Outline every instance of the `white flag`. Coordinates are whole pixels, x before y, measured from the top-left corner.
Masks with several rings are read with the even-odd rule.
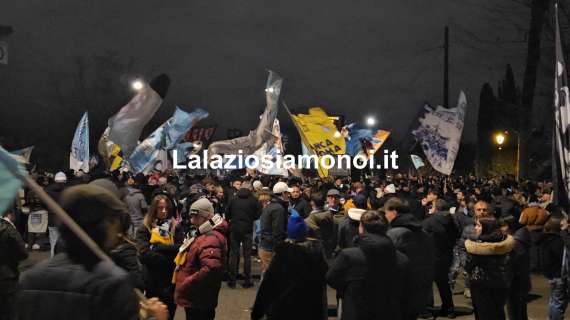
[[[88,114],[89,113],[85,112],[78,125],[75,131],[72,143],[70,157],[70,169],[77,171],[81,170],[86,173],[89,172],[90,167],[89,166],[89,135]]]

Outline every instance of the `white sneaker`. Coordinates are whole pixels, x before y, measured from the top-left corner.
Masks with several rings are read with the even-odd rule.
[[[32,250],[39,250],[40,248],[41,247],[37,244],[33,244],[32,246]]]
[[[468,299],[472,298],[471,297],[471,293],[469,288],[465,288],[464,293],[464,297]]]

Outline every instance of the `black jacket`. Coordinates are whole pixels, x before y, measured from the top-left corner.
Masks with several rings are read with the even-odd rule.
[[[422,222],[422,227],[433,239],[435,247],[435,257],[437,266],[441,266],[443,268],[450,265],[453,257],[453,249],[459,236],[453,217],[449,212],[440,212],[431,215]]]
[[[505,239],[497,242],[483,242],[467,240],[465,244],[467,254],[465,268],[469,281],[472,286],[479,286],[491,289],[508,289],[512,281],[512,265],[510,259],[510,252],[514,249],[515,241],[511,235]]]
[[[390,228],[387,233],[388,237],[391,238],[396,249],[406,255],[409,260],[410,266],[410,274],[411,288],[409,298],[410,305],[408,309],[409,315],[415,315],[425,310],[429,296],[431,293],[434,276],[435,258],[435,249],[432,238],[425,232],[422,229],[421,223],[411,214],[399,214],[390,224]]]
[[[138,302],[126,272],[107,262],[100,262],[94,266],[92,270],[88,270],[82,265],[74,263],[64,254],[58,254],[54,258],[43,261],[22,275],[21,284],[21,289],[18,299],[18,319],[22,320],[39,318],[48,320],[71,319],[138,319]]]
[[[338,236],[338,245],[340,249],[350,248],[354,246],[354,239],[358,234],[358,230],[360,222],[355,220],[351,220],[347,215],[344,221],[339,227]]]
[[[298,243],[287,241],[278,245],[275,249],[275,254],[259,288],[250,319],[261,319],[264,315],[273,320],[288,320],[292,319],[301,320],[327,320],[326,286],[325,275],[327,271],[327,265],[322,247],[319,241],[309,240]]]
[[[258,219],[260,215],[261,207],[259,202],[250,190],[242,188],[238,191],[236,196],[229,202],[226,211],[226,219],[230,225],[230,231],[232,234],[239,235],[238,237],[248,234],[252,234],[254,221]]]
[[[530,269],[530,253],[531,239],[530,232],[525,226],[517,230],[514,234],[515,244],[511,254],[511,259],[513,278],[511,285],[511,290],[523,293],[527,293],[531,290]]]
[[[27,258],[28,254],[25,248],[24,241],[12,223],[0,218],[0,292],[5,293],[15,292],[18,283],[19,273],[18,266],[19,262]]]
[[[146,282],[147,295],[159,298],[162,302],[169,303],[173,302],[174,286],[172,283],[172,278],[175,265],[174,260],[178,252],[179,245],[183,239],[183,235],[179,232],[180,228],[176,228],[175,245],[151,244],[149,243],[151,236],[150,232],[144,224],[136,230],[136,240],[140,261],[143,265],[144,271],[147,276],[147,284]]]
[[[301,217],[306,218],[308,217],[311,211],[312,211],[308,202],[302,197],[299,198],[294,200],[295,199],[290,199],[290,207],[294,209],[298,212]]]
[[[541,255],[542,265],[543,267],[542,272],[546,278],[550,279],[557,278],[561,278],[562,260],[564,249],[564,243],[562,238],[559,234],[547,233],[543,233],[540,238],[538,242],[541,248]]]
[[[276,246],[284,241],[286,237],[286,231],[288,215],[287,211],[288,203],[277,197],[273,197],[270,202],[262,211],[260,219],[260,247],[266,250],[272,251]]]
[[[117,266],[121,267],[124,270],[129,273],[129,277],[133,286],[141,290],[145,290],[145,278],[143,270],[142,265],[139,260],[136,246],[126,241],[123,241],[113,249],[110,251],[110,256]]]
[[[46,193],[53,199],[58,202],[60,196],[63,191],[67,186],[65,183],[54,183],[50,185],[48,185],[45,189]],[[48,226],[53,227],[57,226],[57,220],[55,214],[49,210],[48,211]]]
[[[355,247],[345,249],[340,252],[331,268],[327,274],[327,283],[337,290],[342,299],[342,320],[393,319],[401,319],[403,310],[401,303],[406,300],[404,294],[407,288],[404,284],[406,279],[405,274],[406,270],[402,262],[398,263],[399,259],[406,260],[402,255],[398,258],[398,254],[390,238],[373,234],[367,234],[356,238]]]

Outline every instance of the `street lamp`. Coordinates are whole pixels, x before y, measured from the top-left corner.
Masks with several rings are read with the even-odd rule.
[[[136,91],[141,91],[139,90],[143,89],[144,85],[143,81],[142,81],[138,79],[136,80],[134,80],[131,84],[132,89]]]
[[[502,133],[497,133],[495,136],[495,141],[499,147],[497,148],[500,150],[502,149],[502,145],[503,145],[506,139],[505,135]]]
[[[366,118],[366,122],[367,126],[371,127],[375,125],[376,123],[376,119],[374,117],[370,116]]]

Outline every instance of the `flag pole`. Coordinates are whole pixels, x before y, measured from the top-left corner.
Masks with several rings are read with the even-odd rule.
[[[12,172],[16,177],[24,182],[46,205],[61,221],[63,223],[78,237],[99,259],[115,264],[111,258],[106,254],[103,251],[96,242],[92,240],[86,232],[67,214],[62,207],[44,191],[42,187],[38,185],[35,181],[28,176],[12,171]],[[143,293],[138,289],[134,288],[135,294],[139,300],[144,303],[147,303],[147,300]]]

